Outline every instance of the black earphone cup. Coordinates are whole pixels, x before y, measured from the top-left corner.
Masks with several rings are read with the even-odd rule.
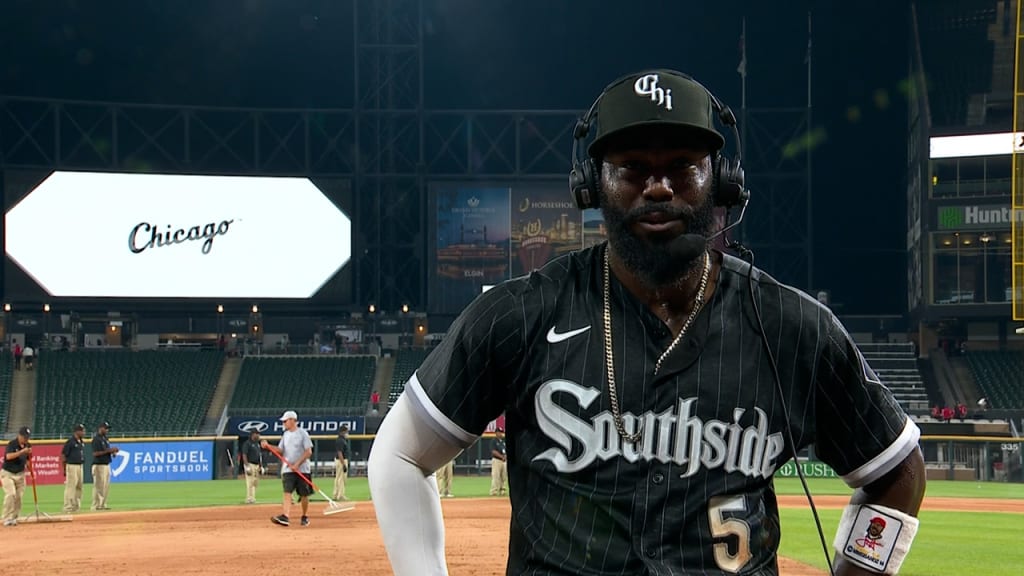
[[[592,159],[586,158],[575,162],[569,176],[569,186],[575,205],[581,210],[599,207],[599,188],[600,184],[595,165]]]
[[[715,171],[713,183],[714,206],[729,208],[742,204],[745,200],[746,193],[744,185],[744,171],[738,162],[733,162],[720,154],[715,161]]]

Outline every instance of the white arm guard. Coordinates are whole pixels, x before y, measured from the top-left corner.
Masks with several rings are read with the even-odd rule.
[[[901,565],[909,551],[919,525],[919,519],[899,510],[879,505],[870,504],[856,505],[852,504],[845,507],[834,542],[834,546],[838,554],[849,562],[874,572],[893,575],[898,574]]]
[[[388,556],[395,576],[447,575],[444,544],[444,525],[437,486],[433,472],[454,458],[462,449],[434,431],[414,410],[403,392],[385,418],[375,438],[368,461],[368,479],[374,506]]]

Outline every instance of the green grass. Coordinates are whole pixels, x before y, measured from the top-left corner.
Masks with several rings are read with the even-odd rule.
[[[969,576],[987,576],[1019,574],[1024,564],[1024,552],[1020,538],[1024,524],[1024,515],[1006,513],[950,512],[923,511],[920,516],[921,526],[911,551],[900,572],[901,576],[934,576],[940,574],[953,574]],[[817,532],[808,509],[781,509],[780,513],[783,536],[779,554],[824,569],[826,565]],[[831,543],[839,522],[841,510],[819,510],[826,541],[831,551]]]
[[[921,515],[922,525],[911,553],[900,572],[904,576],[933,576],[937,574],[951,574],[987,576],[1019,573],[1024,565],[1024,547],[1021,543],[1021,535],[1024,531],[1024,514],[999,513],[923,511]],[[115,510],[133,510],[196,507],[242,504],[245,489],[244,481],[240,479],[194,482],[112,484],[108,504]],[[824,569],[826,565],[811,514],[808,509],[781,509],[780,513],[783,537],[780,549],[781,555]],[[1024,485],[1016,484],[935,481],[928,484],[928,496],[995,498],[1024,498]],[[459,497],[487,497],[490,477],[460,477],[454,479],[453,492]],[[63,486],[39,486],[40,510],[55,514],[61,510]],[[807,479],[813,495],[845,495],[851,492],[839,479]],[[277,503],[280,498],[280,482],[275,478],[264,478],[257,493],[259,503]],[[819,509],[826,541],[830,547],[839,520],[840,510]],[[350,478],[347,487],[348,496],[354,500],[369,500],[369,489],[365,478]],[[779,494],[803,494],[797,479],[778,479],[775,486]],[[316,482],[325,493],[330,494],[333,478],[317,478]],[[30,492],[23,508],[23,515],[34,511]],[[91,497],[91,485],[86,485],[82,502],[87,508]]]
[[[1024,499],[1024,484],[987,482],[982,483],[945,481],[930,481],[927,485],[927,496],[936,497],[985,498]],[[841,479],[833,478],[808,478],[807,482],[812,495],[847,495],[853,493]],[[803,490],[797,478],[779,478],[775,483],[777,493],[785,495],[803,495]]]

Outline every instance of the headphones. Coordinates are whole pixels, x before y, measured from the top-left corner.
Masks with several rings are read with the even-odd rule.
[[[598,208],[600,204],[600,171],[593,158],[581,157],[582,142],[588,134],[593,124],[599,104],[606,93],[613,87],[638,74],[634,73],[619,78],[608,85],[595,100],[586,114],[577,121],[573,133],[572,168],[569,175],[569,187],[575,205],[580,209]],[[736,206],[744,206],[749,198],[749,192],[744,185],[744,174],[739,153],[731,160],[717,151],[712,161],[712,195],[714,206],[728,208]],[[678,71],[661,69],[656,72],[671,74],[685,79],[699,86],[708,96],[721,124],[730,128],[734,135],[738,150],[740,141],[736,118],[730,108],[726,106],[709,90],[687,74]]]

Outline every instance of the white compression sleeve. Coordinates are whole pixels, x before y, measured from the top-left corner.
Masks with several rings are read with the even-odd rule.
[[[438,491],[433,472],[459,454],[462,448],[436,432],[414,409],[404,392],[386,416],[376,436],[368,461],[368,478],[373,502],[386,549],[395,576],[447,575],[444,544],[444,526]]]

